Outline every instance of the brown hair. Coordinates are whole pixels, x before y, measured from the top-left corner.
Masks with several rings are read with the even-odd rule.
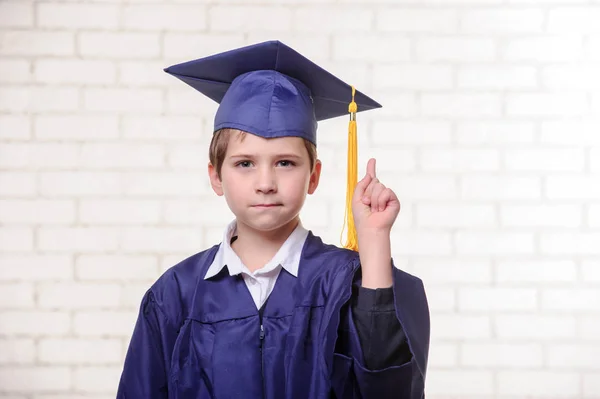
[[[215,132],[212,138],[209,149],[209,159],[212,165],[215,167],[220,180],[221,178],[221,169],[224,161],[230,138],[232,134],[238,134],[239,139],[243,141],[247,133],[238,129],[224,128]],[[303,139],[309,157],[311,174],[314,169],[317,157],[316,146],[308,140]]]

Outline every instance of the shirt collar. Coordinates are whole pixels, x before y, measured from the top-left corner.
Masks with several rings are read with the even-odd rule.
[[[297,277],[302,249],[308,235],[308,230],[305,229],[300,222],[275,255],[267,264],[253,273],[249,271],[231,247],[230,243],[237,230],[237,223],[234,219],[227,227],[223,235],[223,239],[212,263],[208,269],[204,278],[206,280],[220,273],[223,268],[227,266],[228,271],[231,276],[237,275],[243,272],[249,274],[262,274],[271,271],[280,265],[293,276]]]

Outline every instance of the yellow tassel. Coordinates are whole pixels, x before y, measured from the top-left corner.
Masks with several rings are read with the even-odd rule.
[[[357,181],[358,174],[357,165],[357,126],[356,121],[357,105],[355,101],[355,88],[352,86],[352,100],[349,107],[350,118],[348,132],[348,147],[347,170],[347,184],[346,201],[344,221],[344,228],[347,228],[347,241],[343,246],[348,249],[358,251],[358,242],[357,233],[355,228],[352,207],[352,200]]]

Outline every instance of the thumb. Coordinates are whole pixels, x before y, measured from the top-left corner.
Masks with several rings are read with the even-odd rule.
[[[361,199],[365,192],[368,186],[372,180],[372,176],[368,174],[366,174],[364,178],[358,182],[355,188],[353,196],[353,201],[357,201]]]

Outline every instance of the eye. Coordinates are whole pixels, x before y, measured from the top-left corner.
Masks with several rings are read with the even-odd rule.
[[[293,161],[287,160],[280,160],[282,161],[278,161],[278,164],[283,167],[288,167],[295,166],[295,163]]]
[[[247,168],[251,166],[253,162],[245,160],[244,161],[237,162],[235,166],[238,167]]]

